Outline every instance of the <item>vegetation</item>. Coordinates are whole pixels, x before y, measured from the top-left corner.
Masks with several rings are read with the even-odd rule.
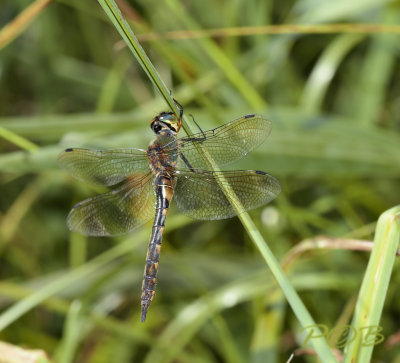
[[[400,171],[399,100],[400,88],[399,39],[400,2],[387,0],[318,2],[302,0],[288,2],[242,1],[120,0],[116,1],[161,78],[183,106],[190,129],[197,130],[187,115],[192,114],[202,129],[213,128],[239,116],[256,112],[269,116],[274,128],[267,142],[230,168],[265,170],[280,179],[283,191],[271,205],[249,212],[254,228],[236,218],[222,221],[198,222],[181,215],[176,207],[170,208],[161,256],[157,293],[144,324],[140,323],[140,287],[151,224],[147,224],[126,236],[115,238],[88,238],[68,232],[64,219],[75,202],[100,192],[65,175],[56,165],[57,154],[67,147],[146,147],[153,137],[148,121],[161,110],[168,110],[168,91],[162,97],[151,84],[152,74],[146,74],[120,36],[118,22],[113,24],[99,3],[113,5],[113,1],[35,0],[28,8],[25,0],[4,0],[0,6],[0,213],[1,283],[0,339],[9,352],[17,350],[8,344],[46,352],[54,362],[287,362],[293,353],[295,362],[334,361],[320,351],[326,344],[322,338],[309,338],[310,328],[304,330],[306,311],[300,310],[303,304],[323,333],[333,332],[327,339],[337,360],[360,362],[374,361],[400,362],[399,333],[400,310],[398,262],[394,261],[399,238]],[[353,325],[359,339],[349,342],[338,337],[348,323]],[[273,279],[282,272],[273,262],[276,257],[290,282]],[[275,257],[259,253],[269,246]],[[301,301],[287,291],[294,286]],[[257,242],[249,229],[260,235]]]

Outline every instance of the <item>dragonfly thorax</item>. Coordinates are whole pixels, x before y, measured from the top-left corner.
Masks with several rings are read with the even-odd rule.
[[[180,127],[180,123],[178,119],[175,114],[171,112],[167,113],[168,112],[163,112],[151,120],[151,128],[156,134],[160,134],[163,131],[167,131],[167,133],[170,133],[171,131],[176,134],[179,131]]]
[[[174,174],[173,170],[175,169],[178,156],[177,152],[167,152],[163,149],[167,144],[170,148],[174,149],[175,133],[168,129],[162,131],[158,134],[157,138],[151,142],[146,152],[150,162],[149,164],[150,168],[154,174],[157,174],[167,172],[167,174]]]

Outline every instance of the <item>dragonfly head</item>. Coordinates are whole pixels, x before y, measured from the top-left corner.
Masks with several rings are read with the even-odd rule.
[[[151,129],[157,134],[164,130],[168,130],[172,131],[176,134],[179,130],[182,122],[180,118],[177,117],[174,113],[170,112],[163,112],[151,120]]]

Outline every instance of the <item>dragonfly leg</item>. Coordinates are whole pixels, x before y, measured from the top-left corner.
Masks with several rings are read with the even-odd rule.
[[[199,125],[194,118],[195,117],[191,114],[189,115],[192,119],[192,120],[197,127],[203,135],[203,138],[188,138],[188,140],[193,141],[203,141],[207,138],[206,137],[203,131]],[[179,109],[180,111],[179,117],[181,123],[182,122],[183,112],[183,106],[173,97],[172,96],[173,100]]]
[[[199,125],[195,120],[193,115],[192,114],[188,115],[192,118],[192,120],[197,127],[200,131],[200,133],[204,136],[202,137],[191,137],[183,138],[180,140],[187,142],[187,141],[196,142],[202,142],[206,141],[207,138],[204,132]]]
[[[192,167],[190,163],[187,159],[183,153],[179,152],[179,154],[181,158],[186,165],[189,169],[190,171],[195,172],[194,168]]]
[[[180,111],[179,118],[182,119],[183,113],[183,107],[173,96],[172,98],[173,100],[175,104],[176,104]]]
[[[206,136],[204,132],[196,121],[193,115],[191,114],[188,115],[192,118],[193,123],[196,125],[200,132],[203,136],[202,138],[193,138],[190,140],[195,141],[204,141],[206,140]]]
[[[178,124],[179,128],[180,128],[182,124],[183,111],[183,107],[173,96],[172,98],[174,102],[177,106],[179,109],[179,117]]]

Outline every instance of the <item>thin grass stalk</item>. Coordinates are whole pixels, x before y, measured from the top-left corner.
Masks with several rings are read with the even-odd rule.
[[[263,257],[285,295],[295,314],[303,327],[315,325],[314,321],[299,297],[297,293],[280,267],[279,263],[269,248],[255,225],[247,213],[240,213],[243,209],[240,202],[227,183],[221,183],[221,188],[231,202],[234,207],[239,213],[239,218],[253,242]],[[173,111],[177,113],[176,105],[167,89],[127,23],[123,18],[121,13],[113,0],[97,0],[106,12],[117,29],[153,83],[162,95]],[[312,343],[320,359],[324,362],[336,362],[336,361],[326,341],[320,333],[321,338],[313,339]],[[213,161],[205,148],[202,146],[200,151],[214,170],[218,170],[217,166]]]
[[[169,90],[150,61],[127,22],[123,17],[119,9],[113,0],[98,0],[98,1],[120,34],[131,51],[134,55],[145,72],[155,87],[156,87],[175,114],[179,115],[179,110],[172,97]]]
[[[33,152],[39,149],[39,147],[38,146],[27,139],[3,127],[0,127],[0,138],[4,138],[4,139],[26,151]]]
[[[64,325],[63,338],[61,344],[58,348],[55,359],[58,363],[72,363],[73,361],[82,336],[84,331],[85,331],[84,326],[86,322],[82,315],[83,305],[80,301],[74,300],[70,305],[68,313],[66,317],[66,322]]]
[[[0,49],[4,48],[7,45],[19,36],[29,25],[37,16],[41,14],[45,7],[50,4],[54,0],[37,0],[33,2],[13,20],[10,22],[0,30]]]
[[[385,34],[389,33],[396,34],[400,34],[400,26],[396,25],[380,24],[375,24],[293,24],[271,25],[233,27],[229,27],[210,29],[182,30],[170,31],[164,33],[150,32],[138,35],[139,40],[143,42],[167,39],[165,40],[193,39],[211,37],[231,37],[250,36],[272,34],[361,34]]]

